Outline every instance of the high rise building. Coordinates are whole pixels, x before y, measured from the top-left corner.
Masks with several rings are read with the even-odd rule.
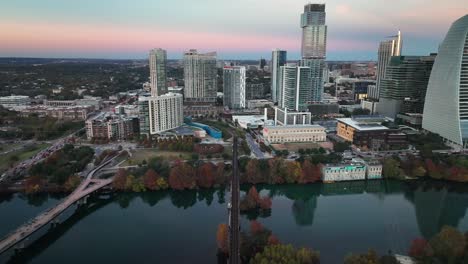
[[[438,134],[449,142],[459,146],[467,147],[468,139],[468,15],[465,15],[453,23],[439,49],[430,77],[426,95],[426,100],[424,108],[422,125],[423,129]]]
[[[261,58],[259,62],[259,69],[263,70],[266,65],[266,60],[263,58]]]
[[[184,92],[185,100],[190,101],[203,101],[205,102],[210,101],[214,102],[216,100],[217,88],[217,82],[216,53],[214,52],[203,54],[196,52],[198,51],[193,49],[184,53],[183,57],[184,73],[184,79],[185,83]]]
[[[324,70],[326,67],[325,59],[326,57],[327,27],[325,23],[326,17],[325,4],[308,4],[304,6],[304,12],[301,16],[302,40],[301,50],[302,58],[300,66],[305,67],[309,67],[311,75],[310,79],[311,83],[311,92],[309,93],[311,97],[309,101],[314,102],[320,102],[322,99],[324,80]]]
[[[148,134],[152,135],[155,134],[179,127],[183,124],[183,97],[181,94],[167,93],[163,95],[154,97],[139,97],[140,117],[140,133]]]
[[[280,82],[279,78],[280,72],[280,67],[286,65],[287,59],[287,52],[283,50],[276,49],[272,51],[271,68],[271,96],[273,103],[277,103],[279,99],[280,87]]]
[[[305,111],[308,109],[307,107],[310,102],[311,94],[312,91],[311,88],[312,81],[311,80],[312,73],[311,72],[311,68],[307,67],[289,66],[281,66],[280,79],[282,89],[279,98],[279,106],[286,109],[294,111]]]
[[[301,16],[301,27],[303,31],[302,38],[302,58],[311,58],[324,59],[326,56],[327,28],[325,24],[326,15],[325,10],[325,4],[308,4],[304,6],[304,12]]]
[[[385,77],[386,69],[391,57],[394,56],[400,56],[402,47],[402,38],[401,33],[402,32],[398,31],[398,35],[390,37],[391,39],[380,42],[378,53],[377,78],[376,87],[368,97],[377,101],[380,97],[380,90],[381,82]]]
[[[151,96],[157,96],[163,94],[167,92],[166,75],[166,68],[167,54],[165,50],[159,48],[157,49],[150,50],[149,57],[150,78]]]
[[[246,68],[243,66],[236,66],[232,67],[226,66],[223,70],[223,92],[224,96],[223,101],[225,106],[229,107],[231,109],[240,109],[246,107]]]
[[[435,55],[429,56],[397,56],[391,57],[390,61],[386,68],[385,78],[381,79],[380,88],[380,97],[377,109],[378,113],[390,118],[394,119],[398,113],[402,112],[407,113],[422,113],[425,99],[428,82],[435,59]]]

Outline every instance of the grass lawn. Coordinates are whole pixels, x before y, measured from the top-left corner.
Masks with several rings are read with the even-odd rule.
[[[20,143],[8,143],[4,144],[1,144],[0,147],[0,153],[8,151],[17,147],[21,145]]]
[[[0,156],[0,172],[3,172],[8,169],[10,158],[13,156],[17,156],[19,160],[18,163],[24,160],[26,160],[30,158],[42,150],[50,146],[50,144],[44,144],[46,143],[42,144],[38,144],[31,146],[27,147],[24,149],[19,150],[3,155]]]
[[[140,164],[143,160],[147,161],[155,157],[162,156],[168,159],[168,160],[183,159],[191,159],[191,152],[169,151],[161,151],[154,149],[137,149],[132,151],[132,156],[128,160],[121,164],[121,166],[128,166]]]

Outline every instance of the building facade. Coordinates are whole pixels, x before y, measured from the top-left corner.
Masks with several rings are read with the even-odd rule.
[[[271,68],[271,96],[273,103],[277,103],[279,99],[280,87],[280,75],[281,67],[286,65],[287,59],[287,52],[283,50],[276,49],[272,51]]]
[[[396,129],[390,129],[381,125],[382,120],[381,118],[367,117],[355,117],[351,118],[337,118],[337,136],[338,136],[347,141],[362,149],[369,150],[403,149],[408,147],[407,135]]]
[[[395,120],[397,114],[401,112],[422,113],[429,79],[435,58],[435,54],[430,56],[397,56],[391,57],[390,61],[387,66],[385,75],[380,83],[380,96],[379,103],[377,107],[377,113]]]
[[[399,30],[397,35],[392,37],[388,40],[382,41],[379,46],[378,55],[377,74],[376,78],[377,78],[376,86],[369,95],[369,98],[377,100],[380,98],[380,87],[382,79],[385,77],[386,71],[387,66],[392,56],[400,56],[402,48],[402,36]]]
[[[310,101],[315,102],[320,102],[322,99],[324,80],[324,75],[326,67],[325,59],[326,57],[327,31],[327,26],[325,23],[326,17],[325,4],[308,4],[304,6],[304,12],[301,16],[302,40],[301,51],[302,59],[299,66],[310,68],[310,78],[311,82]]]
[[[191,50],[184,53],[183,59],[184,73],[184,80],[185,84],[184,91],[184,99],[189,101],[193,100],[196,101],[200,99],[211,102],[215,102],[217,90],[217,71],[216,54],[215,52],[203,54],[198,53],[197,50]]]
[[[224,93],[223,102],[224,106],[230,109],[242,109],[246,107],[246,68],[243,66],[235,66],[233,67],[227,66],[223,68],[223,95]]]
[[[22,96],[12,95],[10,96],[0,97],[0,105],[5,108],[8,108],[22,106],[27,106],[31,104],[31,99],[27,96]]]
[[[119,140],[123,140],[132,139],[134,136],[139,134],[139,123],[137,117],[126,117],[119,115],[100,115],[95,118],[85,121],[86,134],[88,139],[100,139]]]
[[[183,124],[183,96],[179,94],[166,93],[166,94],[160,96],[154,97],[144,97],[139,100],[146,101],[148,106],[149,134],[153,135],[162,132],[176,128]]]
[[[322,142],[326,141],[326,135],[325,128],[321,126],[317,125],[288,125],[286,126],[265,126],[263,129],[263,137],[271,144],[283,143],[294,142]]]
[[[301,111],[306,110],[308,105],[311,101],[312,84],[311,73],[311,68],[307,67],[287,66],[281,66],[280,83],[280,88],[281,90],[279,98],[279,107],[294,111]]]
[[[166,70],[167,54],[165,50],[159,48],[157,49],[150,50],[149,57],[150,79],[151,95],[156,96],[161,95],[167,92],[167,82],[166,78],[167,72]]]
[[[436,58],[429,81],[423,115],[422,127],[426,130],[438,134],[447,141],[455,145],[466,147],[468,140],[468,14],[453,23],[439,49],[439,52]]]
[[[354,180],[366,180],[366,168],[365,164],[359,163],[351,163],[349,164],[328,164],[322,167],[322,178],[323,182],[351,181]]]

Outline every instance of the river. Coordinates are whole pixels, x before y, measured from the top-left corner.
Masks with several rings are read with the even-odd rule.
[[[297,246],[306,246],[320,251],[322,263],[340,263],[348,252],[366,252],[370,247],[381,253],[393,252],[405,254],[412,240],[417,237],[431,237],[445,225],[455,226],[463,231],[468,230],[468,218],[465,213],[468,206],[468,188],[464,185],[452,185],[435,182],[398,182],[370,181],[326,184],[271,186],[259,186],[261,195],[271,195],[273,203],[270,215],[242,215],[241,229],[248,229],[250,219],[255,219],[271,230],[284,243],[291,243]],[[226,190],[210,190],[177,192],[171,191],[135,194],[110,194],[93,197],[85,207],[70,208],[57,227],[47,226],[27,242],[28,246],[18,254],[12,250],[0,256],[0,263],[148,263],[217,263],[216,250],[216,232],[218,224],[227,221],[227,202],[230,196]],[[17,194],[0,198],[0,236],[4,236],[11,230],[57,202],[62,196],[41,195],[31,196]],[[243,186],[244,191],[249,187]]]

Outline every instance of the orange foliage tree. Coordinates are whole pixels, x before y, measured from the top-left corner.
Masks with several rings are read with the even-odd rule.
[[[178,161],[172,169],[171,168],[169,179],[169,185],[170,185],[172,189],[178,190],[191,189],[195,188],[196,184],[196,182],[195,171],[193,167],[187,163]]]
[[[197,170],[198,177],[197,178],[197,182],[199,187],[206,188],[211,188],[215,182],[214,171],[213,165],[210,163],[204,163],[204,164],[200,166]]]
[[[217,246],[220,251],[227,254],[228,252],[228,226],[225,224],[221,224],[218,226],[216,238],[217,238]]]
[[[157,183],[159,176],[153,169],[148,169],[146,173],[145,173],[143,177],[143,181],[145,188],[149,190],[153,190],[153,191],[158,189],[158,185]]]
[[[127,171],[123,169],[119,169],[116,173],[114,177],[112,185],[114,189],[119,190],[124,190],[126,189],[127,177]]]

